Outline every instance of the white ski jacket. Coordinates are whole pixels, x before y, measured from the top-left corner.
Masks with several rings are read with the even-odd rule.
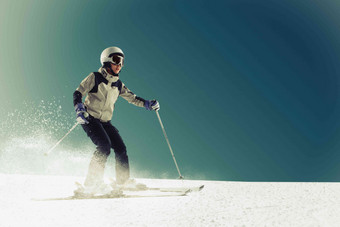
[[[144,107],[145,100],[137,96],[133,93],[120,81],[118,77],[113,76],[107,72],[104,68],[100,68],[97,72],[92,72],[81,82],[79,86],[74,93],[73,96],[74,105],[82,101],[82,97],[86,96],[84,105],[85,105],[88,113],[95,118],[96,118],[103,122],[106,122],[111,120],[116,102],[119,96],[123,97],[125,99],[130,103],[140,107]]]

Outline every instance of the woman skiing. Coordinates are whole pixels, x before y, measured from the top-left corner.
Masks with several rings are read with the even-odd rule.
[[[99,193],[106,193],[110,191],[111,187],[105,184],[103,180],[105,165],[112,148],[115,154],[116,184],[126,186],[132,186],[136,183],[130,177],[129,162],[126,147],[117,129],[112,125],[110,121],[112,117],[114,109],[114,105],[120,95],[130,103],[140,107],[144,107],[148,110],[159,110],[159,103],[155,100],[146,100],[137,96],[128,89],[121,81],[119,77],[119,73],[124,65],[124,53],[119,47],[109,47],[102,52],[100,59],[102,66],[98,71],[90,73],[80,84],[73,95],[73,101],[75,108],[77,120],[82,126],[84,130],[91,139],[93,143],[97,146],[90,163],[87,175],[84,184],[84,193],[94,194]],[[86,96],[84,104],[81,99]]]

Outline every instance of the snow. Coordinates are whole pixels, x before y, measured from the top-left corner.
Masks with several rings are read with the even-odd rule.
[[[33,201],[32,198],[62,197],[71,195],[75,188],[74,181],[82,182],[83,178],[76,177],[56,176],[21,175],[0,174],[0,226],[45,226],[92,226],[206,226],[340,226],[340,183],[297,183],[263,182],[236,182],[144,179],[138,179],[138,181],[153,186],[173,187],[178,186],[198,186],[204,183],[205,187],[201,192],[195,192],[183,197],[167,197],[112,199],[57,201]]]

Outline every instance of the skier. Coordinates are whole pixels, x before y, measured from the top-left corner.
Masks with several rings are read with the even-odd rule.
[[[118,47],[108,47],[101,54],[100,59],[102,67],[99,68],[98,72],[92,72],[82,81],[76,90],[73,95],[73,101],[76,113],[76,118],[92,141],[96,145],[96,149],[91,160],[86,178],[84,184],[84,193],[94,194],[99,193],[107,193],[112,190],[111,186],[105,184],[103,179],[106,162],[112,148],[115,154],[116,185],[131,187],[136,186],[136,182],[130,178],[129,162],[126,147],[117,129],[110,122],[114,111],[115,103],[120,95],[130,103],[140,107],[144,107],[148,110],[152,110],[156,111],[161,108],[157,100],[146,100],[137,96],[128,89],[121,81],[119,75],[124,64],[124,60],[125,56],[122,50]],[[86,96],[84,104],[81,99]]]

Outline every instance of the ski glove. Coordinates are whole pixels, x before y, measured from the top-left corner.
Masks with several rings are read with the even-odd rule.
[[[160,108],[159,102],[156,100],[145,100],[144,107],[148,110],[153,110],[158,111]]]
[[[85,107],[83,103],[79,103],[75,105],[76,116],[77,116],[76,120],[81,124],[87,124],[90,122],[87,119],[87,118],[89,115],[86,111]]]

